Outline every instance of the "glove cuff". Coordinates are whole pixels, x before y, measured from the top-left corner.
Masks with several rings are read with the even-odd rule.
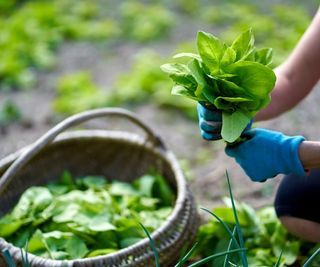
[[[303,166],[299,157],[299,148],[300,144],[306,139],[302,136],[294,136],[292,137],[288,137],[283,140],[284,144],[284,145],[287,149],[284,150],[285,153],[283,154],[286,170],[285,174],[293,173],[299,176],[305,176],[305,172]]]

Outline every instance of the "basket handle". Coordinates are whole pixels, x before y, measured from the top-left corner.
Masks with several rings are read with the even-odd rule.
[[[160,137],[155,134],[146,124],[133,113],[124,109],[120,108],[103,108],[99,109],[96,109],[83,112],[71,116],[59,123],[42,136],[24,151],[21,154],[9,167],[0,179],[0,195],[2,194],[6,186],[11,180],[14,175],[33,157],[49,144],[61,133],[67,129],[92,119],[108,116],[112,116],[114,115],[124,117],[136,125],[143,129],[147,136],[146,140],[149,140],[154,146],[162,149],[166,149]]]

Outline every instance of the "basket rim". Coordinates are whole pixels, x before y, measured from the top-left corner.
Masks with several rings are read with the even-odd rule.
[[[177,186],[177,196],[171,213],[162,225],[157,229],[151,233],[151,237],[156,241],[161,235],[163,233],[169,229],[172,222],[178,219],[179,213],[183,208],[183,206],[188,198],[189,191],[188,193],[187,185],[183,173],[175,156],[171,150],[166,147],[155,146],[155,145],[139,135],[135,133],[130,133],[125,131],[105,130],[75,130],[69,131],[60,134],[48,147],[54,146],[60,143],[67,142],[73,140],[86,140],[94,138],[129,142],[135,145],[142,146],[150,150],[167,162],[171,167]],[[78,263],[89,263],[96,260],[107,260],[112,258],[125,256],[131,253],[134,255],[134,251],[141,249],[148,245],[149,247],[149,240],[147,237],[130,246],[119,250],[119,251],[105,255],[102,255],[91,258],[76,259],[68,260],[56,260],[44,258],[30,253],[30,261],[44,259],[51,264],[66,263],[71,264]],[[28,145],[19,150],[8,155],[4,158],[0,160],[0,169],[9,167],[21,154],[31,145]],[[9,243],[4,239],[0,237],[0,242],[11,247],[13,253],[16,254],[16,251],[21,249]]]

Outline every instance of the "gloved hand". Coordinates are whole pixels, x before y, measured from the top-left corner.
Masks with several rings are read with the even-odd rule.
[[[222,117],[222,113],[218,111],[214,111],[210,110],[200,103],[198,103],[197,108],[199,122],[199,126],[201,134],[202,137],[207,140],[217,140],[221,139]]]
[[[222,138],[221,136],[222,122],[222,114],[223,113],[218,110],[211,110],[205,107],[202,103],[198,103],[197,108],[199,124],[200,131],[203,138],[207,140],[218,140]],[[250,129],[252,125],[253,121],[252,119],[245,129],[244,132]]]
[[[279,132],[267,130],[259,128],[255,128],[245,132],[244,135],[248,140],[234,147],[226,147],[225,151],[228,156],[235,158],[236,162],[242,167],[251,180],[261,182],[269,178],[272,178],[278,174],[287,174],[292,173],[303,177],[305,174],[302,164],[299,158],[298,151],[300,143],[306,139],[302,136],[292,136],[294,137],[287,136]]]

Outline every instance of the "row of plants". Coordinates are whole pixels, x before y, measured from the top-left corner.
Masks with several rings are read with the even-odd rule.
[[[73,0],[67,1],[57,0],[46,2],[34,0],[8,4],[5,13],[0,15],[0,26],[2,30],[0,36],[0,49],[7,52],[0,55],[0,91],[24,88],[30,88],[36,84],[35,70],[50,69],[55,65],[55,52],[62,42],[68,40],[79,40],[113,42],[128,37],[140,42],[149,41],[159,37],[167,32],[174,22],[173,15],[163,7],[157,4],[143,5],[138,1],[127,1],[118,6],[115,12],[113,2],[108,2],[102,5],[101,1],[79,1]],[[140,16],[135,16],[139,12]]]

